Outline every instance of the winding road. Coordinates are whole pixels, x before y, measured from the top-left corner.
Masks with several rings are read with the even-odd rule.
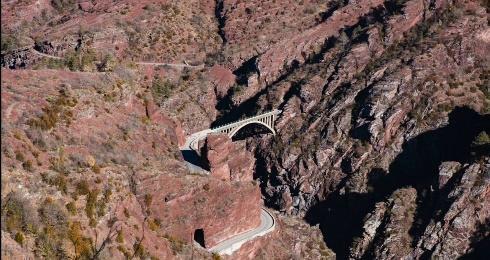
[[[179,68],[183,68],[200,69],[204,68],[204,64],[196,65],[191,65],[186,62],[184,63],[169,63],[149,62],[136,62],[137,65],[156,66],[166,66]],[[28,47],[26,50],[30,49],[33,53],[43,57],[59,60],[63,59],[63,57],[61,57],[55,56],[40,52],[33,47]]]
[[[180,147],[184,159],[191,173],[205,174],[209,176],[210,172],[202,168],[202,165],[199,157],[196,151],[198,148],[198,142],[204,139],[209,133],[224,132],[232,134],[237,131],[224,131],[227,129],[240,129],[243,125],[256,122],[257,115],[256,117],[245,119],[216,128],[203,130],[187,136],[185,144]],[[254,238],[262,236],[274,230],[276,223],[272,214],[266,209],[262,207],[260,215],[260,225],[255,228],[233,236],[226,239],[220,242],[216,245],[208,249],[208,251],[219,254],[223,254],[230,255],[241,247],[245,243],[254,239]],[[266,118],[272,114],[272,120],[268,120],[264,119],[264,122],[271,124],[273,123],[273,116],[279,112],[276,110],[257,116]]]
[[[60,60],[63,58],[61,57],[55,56],[47,54],[40,52],[34,48],[32,46],[31,50],[34,51],[32,52],[40,56],[53,59]]]
[[[254,239],[254,238],[262,236],[274,230],[276,223],[274,218],[272,214],[266,209],[262,207],[261,214],[261,224],[256,228],[242,233],[234,236],[223,241],[208,250],[213,253],[231,255],[235,251],[239,249],[243,244]]]
[[[208,170],[204,169],[202,163],[201,159],[195,150],[197,146],[197,142],[202,139],[206,137],[206,135],[212,132],[211,130],[207,129],[202,131],[194,133],[188,136],[184,145],[179,148],[181,152],[189,170],[193,174],[202,174],[209,175],[210,173]]]
[[[165,66],[181,68],[185,68],[200,69],[204,68],[204,64],[196,65],[190,65],[186,63],[183,64],[179,63],[167,63],[149,62],[136,62],[137,65],[141,65],[156,66]]]

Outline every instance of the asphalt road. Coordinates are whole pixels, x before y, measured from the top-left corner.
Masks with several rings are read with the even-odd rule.
[[[214,253],[231,255],[236,250],[240,248],[245,243],[257,237],[262,236],[274,230],[275,226],[275,220],[271,213],[262,207],[260,217],[261,221],[260,225],[253,229],[231,237],[224,240],[208,250]],[[190,171],[193,173],[209,174],[209,171],[203,169],[201,164],[200,159],[194,149],[197,145],[197,141],[211,132],[210,128],[193,134],[187,137],[186,142],[180,149]]]
[[[208,250],[211,252],[214,252],[220,254],[224,254],[231,255],[234,251],[238,249],[245,243],[257,237],[262,236],[274,230],[275,226],[275,220],[271,213],[265,209],[261,209],[261,224],[256,228],[237,235],[227,239],[221,242]]]
[[[200,69],[204,68],[204,64],[198,65],[193,65],[178,63],[168,63],[150,62],[136,62],[136,64],[140,65],[159,66],[165,66],[174,67],[187,68]]]

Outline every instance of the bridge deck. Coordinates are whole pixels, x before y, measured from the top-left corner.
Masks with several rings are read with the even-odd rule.
[[[276,109],[259,115],[243,119],[220,126],[213,128],[211,128],[212,132],[218,132],[224,129],[231,128],[241,125],[248,122],[258,120],[264,118],[266,118],[272,115],[278,115],[281,111]]]
[[[255,116],[247,118],[226,124],[215,128],[207,129],[197,132],[192,134],[187,137],[186,142],[181,148],[181,150],[193,150],[197,149],[197,145],[199,141],[205,138],[208,134],[213,133],[226,133],[232,136],[237,131],[243,126],[249,123],[254,122],[259,122],[264,125],[268,127],[274,134],[275,132],[273,126],[275,118],[281,111],[276,109],[271,111]]]

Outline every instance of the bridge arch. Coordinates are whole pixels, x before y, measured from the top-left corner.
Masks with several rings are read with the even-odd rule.
[[[257,124],[265,126],[268,129],[275,135],[276,133],[274,129],[272,127],[265,123],[257,120],[253,120],[245,123],[233,129],[228,135],[231,138],[241,129],[246,126],[252,124]]]

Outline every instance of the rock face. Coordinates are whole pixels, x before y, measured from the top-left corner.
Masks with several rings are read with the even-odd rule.
[[[451,200],[449,191],[463,169],[489,157],[487,152],[479,152],[471,145],[479,133],[488,127],[490,100],[487,89],[489,58],[481,52],[490,46],[485,36],[488,32],[487,7],[476,1],[435,1],[410,0],[406,1],[349,1],[335,5],[319,20],[296,33],[262,47],[260,36],[254,37],[246,31],[242,34],[226,29],[236,25],[234,14],[249,10],[247,20],[254,21],[260,17],[262,9],[254,9],[246,4],[227,9],[228,0],[223,2],[224,35],[230,42],[224,43],[230,51],[236,42],[258,42],[253,51],[244,47],[226,63],[237,77],[237,86],[218,103],[223,115],[216,122],[230,122],[242,116],[277,108],[283,111],[276,122],[277,135],[248,141],[257,157],[256,172],[262,182],[262,192],[268,205],[284,213],[302,216],[311,224],[320,224],[328,246],[334,250],[340,259],[378,257],[383,259],[437,256],[451,258],[480,252],[484,241],[478,227],[485,226],[487,215],[466,217],[480,220],[462,228],[464,236],[460,245],[452,242],[444,249],[443,242],[422,247],[423,241],[431,233],[434,241],[451,241],[452,232],[427,233],[426,229],[435,230],[433,225],[449,225],[449,221],[438,224],[448,206],[436,206],[438,200]],[[478,197],[479,208],[485,208],[485,199]]]
[[[34,255],[26,250],[17,242],[9,236],[6,232],[2,231],[2,236],[1,237],[2,241],[2,245],[3,247],[1,253],[1,257],[5,259],[34,259]]]
[[[272,83],[281,74],[283,69],[294,66],[298,66],[306,62],[310,55],[314,55],[315,50],[321,50],[330,37],[339,37],[338,33],[344,28],[355,25],[359,19],[368,13],[373,9],[383,4],[383,0],[370,0],[368,1],[350,1],[349,5],[337,10],[326,20],[315,27],[305,31],[298,35],[290,39],[288,38],[277,44],[260,56],[257,65],[263,83],[267,85]]]
[[[228,158],[236,161],[230,166],[233,183],[205,176],[189,175],[178,149],[178,143],[182,136],[180,124],[166,115],[161,108],[156,107],[143,89],[136,88],[131,84],[136,78],[123,78],[117,74],[109,75],[48,70],[30,71],[24,70],[18,71],[2,70],[2,116],[3,120],[2,149],[2,238],[2,255],[8,257],[23,255],[32,256],[50,255],[61,258],[90,257],[97,255],[107,258],[123,259],[134,254],[140,258],[157,257],[161,259],[210,256],[204,249],[193,253],[193,241],[201,242],[203,246],[208,247],[239,233],[255,228],[260,224],[261,195],[259,186],[251,181],[253,158],[228,140]],[[246,167],[240,158],[250,160]],[[55,225],[56,231],[49,231],[50,225]]]
[[[253,179],[253,175],[255,160],[252,154],[245,149],[244,143],[234,142],[225,134],[210,134],[206,139],[202,154],[206,161],[206,163],[210,170],[212,176],[222,180],[243,181],[250,181]]]
[[[175,238],[192,244],[196,237],[197,230],[203,230],[203,240],[196,240],[203,246],[209,248],[232,236],[254,228],[260,225],[260,212],[262,204],[260,198],[260,188],[249,181],[232,183],[213,178],[203,177],[188,177],[184,179],[179,177],[153,174],[145,172],[137,175],[137,189],[136,196],[144,205],[146,197],[151,196],[152,203],[149,207],[151,217],[162,224],[158,229],[158,233],[167,234]]]
[[[418,242],[413,255],[416,257],[420,257],[427,252],[434,252],[430,255],[445,258],[454,258],[468,253],[472,254],[473,248],[477,246],[482,247],[488,244],[490,208],[490,162],[488,158],[479,164],[475,163],[470,165],[466,165],[454,176],[450,179],[451,183],[451,187],[444,188],[439,191],[442,196],[435,199],[436,208],[441,210],[440,217],[436,220],[432,220],[426,228]]]
[[[420,232],[420,236],[413,238],[408,233],[409,229],[418,227],[414,221],[417,193],[415,189],[400,189],[393,193],[387,201],[377,203],[374,211],[368,214],[364,220],[363,233],[354,243],[351,249],[350,257],[356,259],[364,257],[373,257],[386,259],[393,258],[406,258],[439,257],[445,259],[453,259],[471,252],[472,243],[482,240],[488,233],[488,219],[490,215],[490,202],[488,195],[490,190],[489,181],[489,163],[488,159],[481,164],[477,163],[463,166],[460,170],[456,171],[454,176],[448,179],[451,185],[438,190],[433,199],[433,209],[436,215],[424,229],[415,232]],[[448,165],[461,166],[454,162],[444,162],[439,174],[447,176]]]
[[[124,59],[132,57],[142,61],[167,62],[175,62],[182,63],[186,60],[202,64],[206,57],[206,52],[214,52],[221,45],[221,38],[215,32],[218,26],[217,22],[214,18],[215,3],[198,1],[170,2],[165,0],[136,2],[132,1],[123,1],[116,4],[107,0],[71,2],[34,1],[14,2],[6,3],[2,11],[2,29],[11,42],[12,47],[41,46],[37,43],[45,43],[51,47],[52,52],[48,53],[61,57],[72,51],[86,50],[90,49],[102,54],[110,54],[115,57]],[[30,37],[36,38],[36,44]]]
[[[409,229],[413,223],[416,206],[416,199],[417,195],[416,190],[412,188],[400,189],[393,193],[387,201],[376,204],[375,211],[367,215],[363,227],[363,234],[359,240],[355,240],[350,256],[352,259],[359,259],[363,257],[372,257],[380,259],[394,259],[392,258],[404,259],[408,258],[411,252],[410,244],[412,243],[409,233]]]

